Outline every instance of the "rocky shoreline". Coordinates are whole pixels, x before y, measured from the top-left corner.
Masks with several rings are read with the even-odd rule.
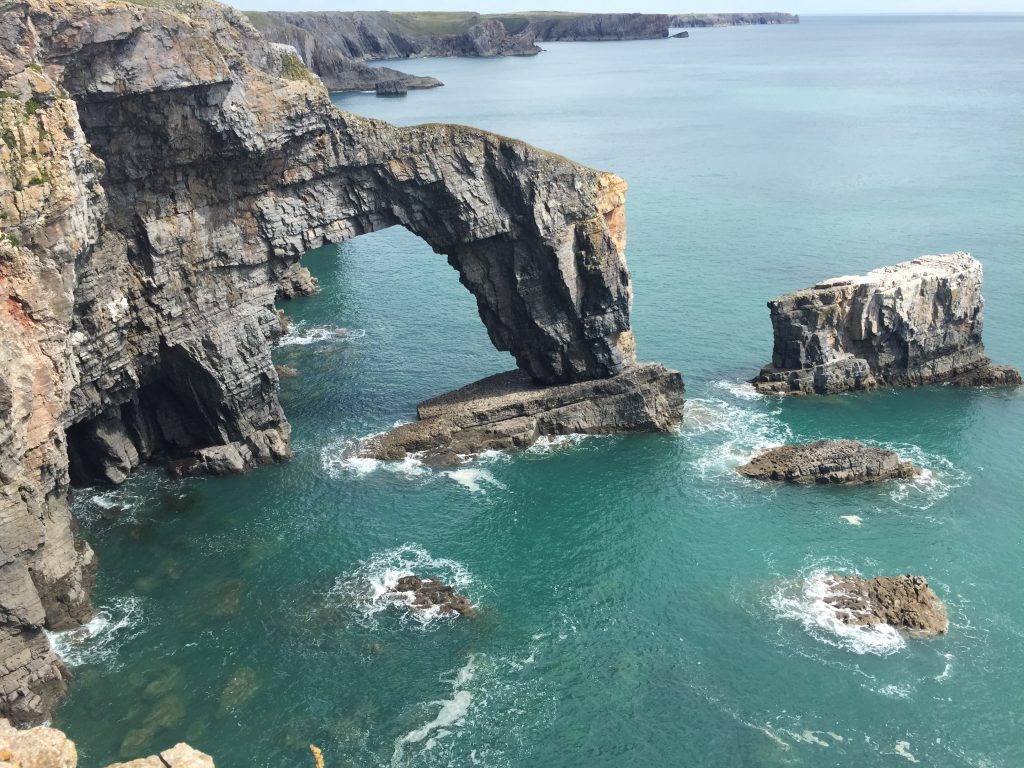
[[[679,15],[628,13],[514,13],[510,14],[354,12],[246,12],[249,21],[271,41],[287,46],[333,91],[372,91],[384,83],[399,82],[408,90],[442,86],[438,79],[411,75],[390,68],[369,66],[367,61],[435,57],[460,57],[533,56],[542,52],[537,42],[639,40],[667,38],[670,28],[691,28],[800,23],[797,15],[780,13],[689,14]]]
[[[839,620],[845,624],[856,626],[871,626],[883,624],[908,633],[913,637],[932,637],[947,633],[949,622],[945,606],[923,577],[909,574],[891,577],[885,576],[866,578],[856,575],[843,575],[833,574],[829,581],[829,594],[823,600],[834,609]]]

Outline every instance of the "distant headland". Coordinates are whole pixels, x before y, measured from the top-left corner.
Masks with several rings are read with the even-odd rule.
[[[246,12],[249,21],[273,42],[293,47],[308,67],[321,78],[331,91],[372,90],[381,82],[399,81],[408,89],[437,87],[443,84],[435,78],[410,75],[390,68],[369,66],[366,61],[432,57],[532,56],[542,52],[537,43],[559,41],[607,41],[669,38],[669,29],[800,23],[797,15],[777,12],[668,15],[635,13],[603,14],[556,12],[533,12],[489,15],[469,12],[352,12]]]

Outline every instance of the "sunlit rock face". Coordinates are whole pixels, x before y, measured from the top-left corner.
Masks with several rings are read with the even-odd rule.
[[[968,385],[1020,384],[1020,373],[1009,367],[992,365],[982,343],[983,309],[981,264],[965,252],[938,256],[925,256],[903,263],[874,270],[864,276],[836,277],[768,302],[774,334],[773,358],[754,381],[759,391],[781,393],[828,393],[885,386],[909,386],[945,382]]]

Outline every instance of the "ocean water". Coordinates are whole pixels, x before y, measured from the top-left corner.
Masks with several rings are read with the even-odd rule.
[[[296,327],[274,356],[300,373],[282,382],[283,405],[294,426],[294,461],[239,477],[172,482],[154,467],[115,490],[80,491],[74,508],[103,565],[95,596],[101,613],[86,631],[55,638],[77,677],[55,723],[75,738],[85,768],[188,741],[228,768],[311,766],[310,742],[323,749],[327,766],[901,766],[1024,766],[1024,604],[1021,595],[1024,392],[935,388],[788,400],[759,397],[745,383],[771,355],[766,299],[828,276],[858,272],[928,253],[969,250],[986,266],[986,342],[994,360],[1024,365],[1024,17],[806,18],[800,26],[692,31],[689,40],[550,45],[533,59],[407,61],[402,69],[441,77],[447,87],[398,99],[339,94],[339,107],[401,123],[456,121],[523,138],[628,179],[629,246],[640,357],[680,368],[687,382],[686,418],[679,434],[569,439],[515,455],[489,455],[447,472],[352,459],[358,439],[413,418],[416,402],[513,364],[490,346],[471,297],[442,258],[406,231],[390,230],[310,253],[305,261],[324,286],[321,295],[285,305]],[[895,448],[928,470],[922,479],[854,489],[769,487],[737,477],[734,467],[762,447],[817,437],[855,438]],[[830,571],[924,574],[950,608],[950,632],[935,641],[839,627],[820,601]],[[478,606],[473,621],[417,616],[386,598],[387,585],[408,571],[449,579]]]

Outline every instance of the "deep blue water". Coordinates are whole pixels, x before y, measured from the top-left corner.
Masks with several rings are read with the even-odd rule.
[[[323,748],[328,766],[803,766],[922,765],[1014,768],[1024,764],[1024,609],[1017,577],[1023,541],[1024,392],[935,388],[784,400],[756,397],[745,383],[771,355],[766,299],[828,276],[855,273],[929,253],[970,250],[986,267],[986,343],[994,360],[1024,365],[1024,17],[808,17],[798,26],[691,31],[689,40],[556,45],[532,59],[402,61],[400,69],[440,77],[447,86],[399,99],[339,94],[339,107],[403,124],[448,120],[513,135],[628,179],[629,246],[640,357],[682,369],[689,390],[685,424],[675,435],[587,438],[511,456],[491,456],[449,472],[350,460],[346,452],[359,438],[411,419],[418,401],[513,365],[490,345],[471,298],[443,259],[406,231],[390,230],[311,253],[305,262],[322,281],[322,295],[285,306],[298,325],[275,356],[300,374],[283,382],[282,401],[294,428],[294,461],[237,478],[167,481],[158,469],[142,473],[114,493],[81,493],[76,509],[103,565],[96,597],[105,614],[86,643],[60,642],[78,677],[57,721],[78,743],[84,767],[137,756],[184,739],[215,755],[220,768],[311,765],[307,744]],[[733,468],[760,447],[815,437],[850,437],[895,448],[929,471],[923,480],[856,489],[767,487],[738,478]],[[815,597],[816,575],[836,568],[870,575],[912,572],[926,576],[951,610],[949,635],[926,642],[879,631],[837,630]],[[406,570],[443,575],[479,605],[475,621],[421,621],[374,601],[374,589]]]

